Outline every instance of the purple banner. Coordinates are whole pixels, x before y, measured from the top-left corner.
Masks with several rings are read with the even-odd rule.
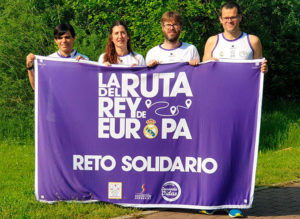
[[[85,202],[102,201],[128,206],[147,208],[159,207],[201,209],[228,208],[250,208],[253,200],[259,134],[263,77],[260,71],[259,60],[240,63],[226,62],[208,62],[195,67],[182,63],[159,65],[155,68],[139,67],[111,67],[101,66],[94,62],[38,57],[35,62],[36,86],[35,96],[36,110],[36,162],[35,189],[36,199],[43,202],[68,201],[72,200]]]

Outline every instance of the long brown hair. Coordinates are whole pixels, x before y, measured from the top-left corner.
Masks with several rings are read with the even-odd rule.
[[[112,26],[111,26],[107,44],[105,50],[104,58],[103,60],[104,62],[108,62],[112,64],[118,64],[118,56],[116,51],[115,46],[112,40],[112,36],[113,28],[116,26],[122,25],[124,27],[127,34],[129,38],[127,42],[127,48],[129,55],[131,52],[134,57],[134,54],[131,45],[131,38],[127,27],[125,23],[121,21],[115,21]]]

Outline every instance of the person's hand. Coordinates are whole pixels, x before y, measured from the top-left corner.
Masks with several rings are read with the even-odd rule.
[[[190,60],[189,63],[191,66],[195,66],[199,65],[199,61],[197,60]]]
[[[155,60],[151,60],[147,63],[147,67],[153,67],[159,64],[159,61]]]
[[[76,61],[78,61],[82,59],[82,60],[86,60],[84,57],[79,55],[79,56],[76,57]]]
[[[111,66],[112,65],[108,62],[104,62],[103,64],[107,66]]]
[[[27,55],[26,60],[26,66],[27,68],[31,68],[33,66],[34,58],[35,60],[35,55],[31,53]]]
[[[268,67],[267,60],[264,60],[261,65],[261,72],[266,73],[268,72]]]

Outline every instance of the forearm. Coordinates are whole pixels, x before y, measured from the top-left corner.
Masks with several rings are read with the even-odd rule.
[[[35,86],[34,81],[34,71],[32,70],[28,70],[28,75],[30,83],[31,86],[34,91],[34,84]]]

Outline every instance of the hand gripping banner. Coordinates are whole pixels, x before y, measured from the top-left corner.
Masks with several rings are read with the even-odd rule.
[[[35,62],[35,99],[36,109],[35,120],[36,142],[35,191],[36,200],[49,203],[60,201],[80,201],[84,202],[101,201],[127,206],[146,208],[178,208],[201,209],[228,208],[250,208],[253,200],[260,123],[263,76],[260,70],[259,60],[239,62],[210,62],[194,67],[185,63],[165,64],[159,65],[154,68],[140,67],[101,66],[95,62],[58,59],[38,56]]]

